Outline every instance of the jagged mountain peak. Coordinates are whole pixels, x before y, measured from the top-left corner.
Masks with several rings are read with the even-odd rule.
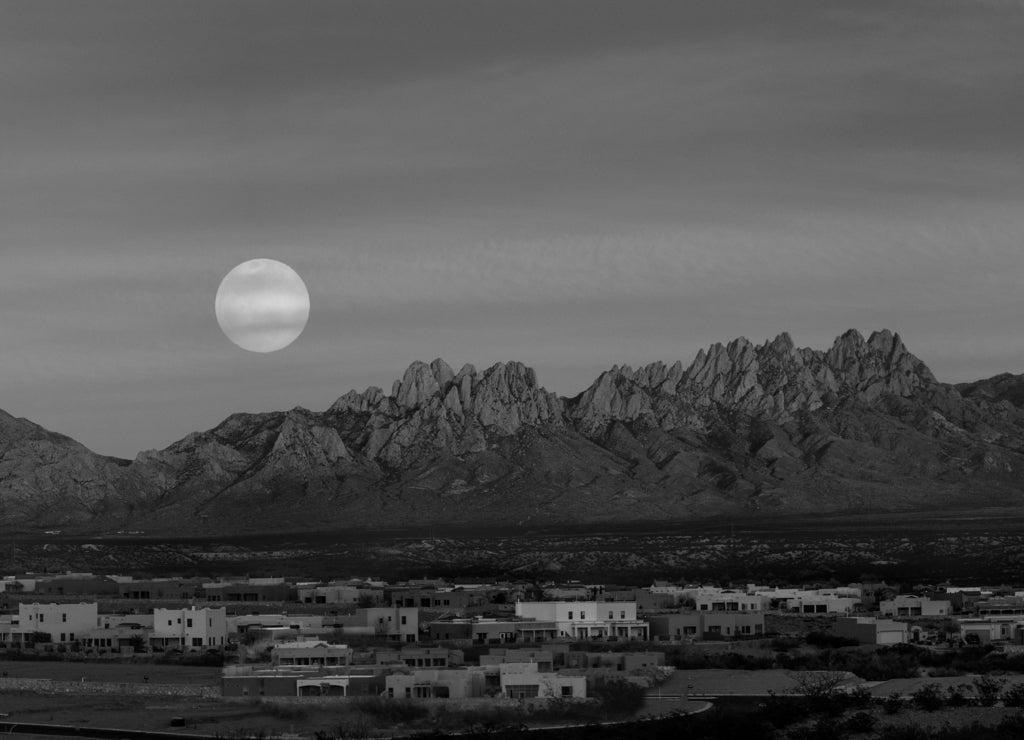
[[[744,336],[700,350],[685,372],[677,362],[670,370],[662,363],[654,363],[634,372],[628,365],[614,366],[575,399],[571,414],[594,434],[610,420],[634,420],[642,418],[665,428],[684,422],[704,407],[729,407],[753,415],[766,415],[782,422],[802,410],[813,411],[823,406],[829,398],[851,397],[869,403],[887,392],[903,398],[936,382],[927,366],[907,350],[898,334],[885,329],[873,332],[868,340],[854,328],[839,336],[828,351],[797,347],[787,331],[757,346]],[[665,401],[666,396],[676,397],[677,401]]]
[[[184,531],[198,523],[208,528],[280,526],[283,515],[305,526],[311,516],[329,526],[455,522],[620,520],[708,515],[740,509],[823,510],[900,501],[929,506],[939,490],[949,500],[1000,485],[1020,493],[1014,477],[1024,466],[1024,379],[1006,375],[955,388],[938,382],[895,332],[883,329],[865,336],[851,328],[824,350],[798,348],[787,332],[756,345],[743,337],[701,349],[688,367],[682,361],[613,366],[574,399],[563,399],[539,386],[535,370],[518,361],[498,362],[481,370],[466,364],[456,372],[442,359],[412,362],[388,393],[376,386],[343,394],[323,413],[297,407],[287,411],[233,414],[211,430],[193,433],[166,448],[140,453],[134,462],[112,463],[69,439],[0,412],[0,523],[108,522],[131,515],[147,527],[173,522]],[[896,482],[913,493],[902,499]]]

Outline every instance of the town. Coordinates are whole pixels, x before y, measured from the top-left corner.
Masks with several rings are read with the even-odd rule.
[[[1024,655],[1024,589],[945,584],[907,588],[877,580],[851,584],[715,585],[658,581],[646,586],[606,584],[424,578],[394,582],[362,577],[315,583],[281,577],[237,578],[149,578],[68,572],[8,575],[0,579],[1,712],[24,723],[33,720],[9,698],[21,692],[88,696],[110,694],[195,700],[226,707],[260,707],[272,724],[349,706],[376,720],[376,730],[394,733],[404,728],[458,729],[439,725],[439,714],[456,723],[460,712],[542,724],[694,714],[724,702],[756,703],[787,695],[861,696],[862,701],[918,706],[922,695],[1012,708],[1024,705],[1024,675],[1013,675]],[[167,725],[189,725],[188,705],[171,704]],[[200,681],[173,670],[190,666],[206,669]],[[116,673],[89,674],[84,667],[120,667]],[[1000,667],[1006,675],[996,680],[988,675]],[[977,675],[985,679],[975,686],[964,678]]]

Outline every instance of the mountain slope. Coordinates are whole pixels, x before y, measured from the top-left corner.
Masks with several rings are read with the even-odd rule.
[[[640,368],[612,367],[575,399],[560,398],[540,387],[533,371],[517,362],[502,363],[480,372],[468,364],[456,372],[441,360],[413,363],[387,394],[378,388],[346,393],[322,414],[301,409],[267,414],[234,414],[213,430],[193,433],[163,450],[142,452],[130,463],[97,456],[76,443],[18,419],[0,418],[0,523],[19,526],[126,527],[175,533],[263,531],[428,524],[542,524],[684,519],[736,512],[865,511],[1024,503],[1024,414],[1018,402],[1022,379],[1007,376],[956,387],[938,382],[923,362],[908,351],[898,335],[882,330],[866,338],[849,330],[826,351],[797,348],[786,333],[757,347],[743,338],[702,350],[690,365],[657,363]]]

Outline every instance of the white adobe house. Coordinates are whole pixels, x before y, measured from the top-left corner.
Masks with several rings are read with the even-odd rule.
[[[586,676],[572,676],[555,673],[540,672],[536,663],[506,663],[499,666],[500,687],[503,697],[515,699],[540,698],[586,698]]]
[[[274,666],[319,666],[324,667],[349,665],[352,661],[353,649],[343,644],[334,644],[323,641],[301,641],[297,642],[277,644],[271,649],[271,661]]]
[[[556,601],[552,602],[516,602],[515,616],[525,620],[538,621],[539,633],[532,637],[550,638],[565,637],[579,640],[616,638],[646,640],[649,636],[649,626],[646,621],[636,619],[637,602]],[[526,637],[530,637],[530,624],[521,622],[519,629]]]
[[[761,596],[748,594],[736,591],[722,591],[718,593],[699,593],[694,596],[695,610],[700,611],[723,611],[728,612],[759,611],[763,610],[764,600]]]
[[[886,645],[906,643],[908,639],[908,628],[907,623],[871,617],[840,617],[836,619],[835,632],[839,636],[857,640],[860,644],[879,645]]]
[[[171,609],[155,608],[153,633],[150,638],[150,644],[155,647],[178,647],[188,650],[223,648],[227,641],[226,608],[191,608]]]
[[[355,614],[337,617],[346,635],[369,636],[396,642],[417,642],[419,631],[419,609],[415,607],[371,607],[356,609]]]
[[[389,698],[428,699],[463,699],[483,696],[485,685],[485,673],[477,668],[418,668],[407,672],[392,673],[385,678],[385,695]]]
[[[66,604],[52,603],[41,604],[37,603],[29,604],[19,603],[18,624],[19,631],[23,633],[40,632],[49,634],[53,643],[67,643],[86,637],[88,633],[100,626],[97,603]]]
[[[896,595],[894,599],[881,601],[879,605],[880,615],[888,617],[928,616],[947,616],[952,613],[951,602],[947,600],[939,601],[934,601],[929,598],[912,595]]]

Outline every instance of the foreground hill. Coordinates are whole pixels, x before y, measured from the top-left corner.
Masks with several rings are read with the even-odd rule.
[[[21,528],[61,527],[67,530],[143,529],[155,533],[247,532],[436,524],[511,525],[675,520],[730,514],[773,515],[800,512],[881,511],[1024,504],[1024,380],[1009,375],[960,386],[944,384],[888,330],[865,337],[849,330],[826,351],[796,348],[786,333],[758,347],[743,338],[702,351],[689,366],[656,363],[642,368],[612,367],[576,398],[560,398],[539,386],[533,370],[513,361],[479,371],[468,365],[456,371],[441,360],[413,363],[387,394],[379,387],[345,394],[326,410],[233,415],[211,431],[193,433],[163,450],[142,452],[131,462],[97,456],[75,442],[4,414],[0,419],[0,524]]]

